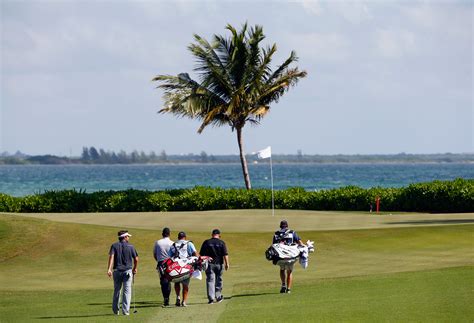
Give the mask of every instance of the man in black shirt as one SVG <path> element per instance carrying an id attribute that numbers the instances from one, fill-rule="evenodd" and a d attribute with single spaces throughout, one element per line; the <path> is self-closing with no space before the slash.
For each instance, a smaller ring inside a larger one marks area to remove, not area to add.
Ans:
<path id="1" fill-rule="evenodd" d="M 221 302 L 224 298 L 222 294 L 223 282 L 222 277 L 223 271 L 229 269 L 229 263 L 228 254 L 225 242 L 220 239 L 220 230 L 215 228 L 212 232 L 212 238 L 204 241 L 201 247 L 200 254 L 202 256 L 208 256 L 212 258 L 212 260 L 208 265 L 206 271 L 207 293 L 209 302 L 207 303 L 213 305 L 214 301 Z"/>

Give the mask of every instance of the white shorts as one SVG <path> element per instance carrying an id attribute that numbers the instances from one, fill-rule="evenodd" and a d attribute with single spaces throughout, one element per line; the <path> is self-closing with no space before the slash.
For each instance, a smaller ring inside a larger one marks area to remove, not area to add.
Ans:
<path id="1" fill-rule="evenodd" d="M 296 261 L 296 259 L 290 259 L 286 260 L 278 260 L 276 264 L 280 266 L 280 270 L 288 270 L 293 271 L 294 265 Z"/>

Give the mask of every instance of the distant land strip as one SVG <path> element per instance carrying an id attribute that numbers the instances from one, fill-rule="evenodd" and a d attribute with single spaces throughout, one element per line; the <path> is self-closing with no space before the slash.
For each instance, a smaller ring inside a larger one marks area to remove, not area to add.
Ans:
<path id="1" fill-rule="evenodd" d="M 0 156 L 0 165 L 55 164 L 55 165 L 78 164 L 197 164 L 218 163 L 227 164 L 240 162 L 239 155 L 217 155 L 209 154 L 203 151 L 199 154 L 192 154 L 168 155 L 164 150 L 157 154 L 153 151 L 148 153 L 135 151 L 128 153 L 122 150 L 118 152 L 110 151 L 105 151 L 103 148 L 98 150 L 93 147 L 84 147 L 82 155 L 78 156 L 34 155 L 29 155 L 18 152 L 14 154 L 2 153 Z M 429 154 L 409 154 L 405 153 L 393 154 L 378 154 L 364 155 L 360 154 L 352 155 L 347 154 L 325 155 L 314 155 L 304 154 L 300 151 L 296 154 L 276 154 L 272 155 L 272 159 L 273 163 L 373 163 L 474 163 L 474 153 L 451 153 Z M 268 162 L 268 160 L 258 160 L 255 154 L 247 154 L 248 163 Z"/>

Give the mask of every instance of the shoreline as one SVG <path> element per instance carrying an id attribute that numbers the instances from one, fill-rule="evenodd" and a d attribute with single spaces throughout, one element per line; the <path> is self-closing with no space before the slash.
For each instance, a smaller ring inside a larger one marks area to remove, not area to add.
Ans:
<path id="1" fill-rule="evenodd" d="M 13 163 L 9 164 L 5 163 L 5 164 L 0 163 L 0 167 L 5 166 L 203 166 L 210 165 L 208 166 L 223 165 L 236 165 L 241 166 L 240 162 L 164 162 L 162 163 L 114 163 L 37 163 L 27 163 L 17 164 Z M 351 161 L 311 162 L 273 161 L 273 165 L 431 165 L 429 164 L 438 165 L 467 165 L 474 164 L 474 160 L 472 161 L 454 161 L 450 162 L 442 161 Z M 261 161 L 257 162 L 249 162 L 248 165 L 265 165 L 270 163 L 266 161 Z"/>

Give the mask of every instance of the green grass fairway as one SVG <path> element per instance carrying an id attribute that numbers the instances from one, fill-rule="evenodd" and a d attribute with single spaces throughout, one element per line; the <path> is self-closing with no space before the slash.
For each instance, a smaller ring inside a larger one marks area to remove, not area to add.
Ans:
<path id="1" fill-rule="evenodd" d="M 104 322 L 130 320 L 140 322 L 173 321 L 214 322 L 273 322 L 285 320 L 290 322 L 331 321 L 377 322 L 381 321 L 470 322 L 474 320 L 474 228 L 472 214 L 452 215 L 384 215 L 384 220 L 363 214 L 322 212 L 319 217 L 312 213 L 285 210 L 284 216 L 303 238 L 317 241 L 317 251 L 310 259 L 310 266 L 305 270 L 296 265 L 293 294 L 279 294 L 278 268 L 264 259 L 264 252 L 281 217 L 267 219 L 264 215 L 252 210 L 228 212 L 214 212 L 175 214 L 126 214 L 44 215 L 32 216 L 0 214 L 0 322 L 48 321 L 57 322 Z M 179 230 L 185 229 L 198 248 L 214 226 L 221 227 L 230 252 L 231 268 L 224 276 L 224 303 L 207 305 L 204 281 L 191 280 L 189 306 L 185 308 L 161 308 L 162 300 L 151 248 L 160 234 L 156 229 L 166 224 L 171 226 L 173 238 Z M 112 281 L 106 276 L 107 253 L 110 244 L 116 240 L 116 231 L 126 224 L 133 235 L 131 241 L 140 253 L 140 264 L 135 286 L 136 307 L 139 312 L 131 317 L 113 317 L 111 310 Z"/>
<path id="2" fill-rule="evenodd" d="M 193 212 L 154 212 L 132 213 L 53 213 L 49 214 L 41 213 L 24 213 L 23 216 L 34 217 L 53 221 L 110 226 L 121 226 L 129 228 L 154 229 L 159 230 L 164 226 L 173 227 L 179 221 L 181 230 L 200 232 L 206 232 L 211 231 L 215 225 L 227 232 L 273 232 L 279 223 L 280 219 L 287 219 L 293 227 L 307 231 L 315 231 L 384 228 L 395 227 L 430 226 L 453 224 L 474 224 L 474 213 L 429 214 L 425 213 L 383 213 L 318 211 L 296 210 L 276 210 L 273 218 L 271 210 L 228 210 Z"/>

